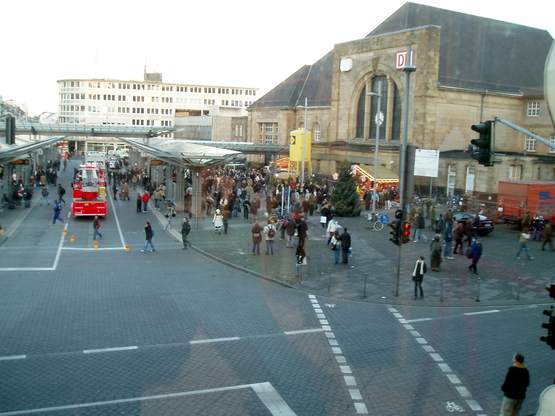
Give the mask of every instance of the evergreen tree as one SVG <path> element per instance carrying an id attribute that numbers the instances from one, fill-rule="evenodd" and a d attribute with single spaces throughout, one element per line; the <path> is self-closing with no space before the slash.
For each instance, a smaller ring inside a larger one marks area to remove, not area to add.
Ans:
<path id="1" fill-rule="evenodd" d="M 356 180 L 352 175 L 350 169 L 347 168 L 342 170 L 331 199 L 336 211 L 336 215 L 344 217 L 352 217 L 359 216 L 361 211 L 360 204 L 360 197 L 356 190 L 357 188 Z"/>

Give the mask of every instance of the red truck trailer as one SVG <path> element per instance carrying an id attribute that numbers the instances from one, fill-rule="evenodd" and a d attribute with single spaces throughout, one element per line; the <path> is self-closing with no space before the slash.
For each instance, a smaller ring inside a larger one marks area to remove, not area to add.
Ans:
<path id="1" fill-rule="evenodd" d="M 555 181 L 523 180 L 519 181 L 499 181 L 498 186 L 498 218 L 506 222 L 517 223 L 529 212 L 532 217 L 536 215 L 542 216 L 547 219 L 551 219 L 555 213 Z"/>

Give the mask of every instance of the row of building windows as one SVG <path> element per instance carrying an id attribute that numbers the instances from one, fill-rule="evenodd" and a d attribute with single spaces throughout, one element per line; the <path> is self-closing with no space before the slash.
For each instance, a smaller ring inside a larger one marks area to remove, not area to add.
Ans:
<path id="1" fill-rule="evenodd" d="M 538 101 L 528 101 L 527 106 L 527 116 L 530 117 L 538 117 L 540 114 L 540 102 Z"/>
<path id="2" fill-rule="evenodd" d="M 267 144 L 278 144 L 278 123 L 258 123 L 259 130 L 258 137 L 258 143 Z"/>
<path id="3" fill-rule="evenodd" d="M 174 92 L 174 85 L 162 85 L 138 83 L 129 83 L 98 81 L 88 81 L 88 88 L 103 88 L 137 90 L 145 90 L 145 85 L 147 90 L 169 92 Z M 252 96 L 256 95 L 256 90 L 252 89 L 231 88 L 213 87 L 187 86 L 175 86 L 175 92 L 184 92 L 218 94 L 245 95 Z M 62 87 L 67 88 L 73 88 L 80 87 L 80 81 L 62 81 Z"/>
<path id="4" fill-rule="evenodd" d="M 524 142 L 524 150 L 528 152 L 535 152 L 537 149 L 537 141 L 534 137 L 526 136 Z M 549 138 L 550 143 L 555 146 L 555 134 L 551 136 Z M 551 148 L 549 150 L 550 153 L 555 153 L 555 149 Z"/>

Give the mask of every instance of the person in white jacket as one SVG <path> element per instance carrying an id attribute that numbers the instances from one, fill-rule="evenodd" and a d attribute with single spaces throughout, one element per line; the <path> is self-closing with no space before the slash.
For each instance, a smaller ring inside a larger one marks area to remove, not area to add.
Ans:
<path id="1" fill-rule="evenodd" d="M 222 215 L 220 210 L 218 208 L 215 212 L 213 219 L 213 221 L 212 221 L 215 228 L 215 231 L 219 234 L 221 234 L 223 225 L 223 215 Z"/>
<path id="2" fill-rule="evenodd" d="M 340 227 L 340 226 L 336 219 L 332 218 L 329 222 L 326 230 L 328 238 L 327 243 L 329 246 L 332 237 L 335 233 Z"/>

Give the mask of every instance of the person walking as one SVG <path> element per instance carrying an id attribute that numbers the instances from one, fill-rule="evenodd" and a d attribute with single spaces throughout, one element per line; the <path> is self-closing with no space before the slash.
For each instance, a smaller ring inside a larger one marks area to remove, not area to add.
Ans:
<path id="1" fill-rule="evenodd" d="M 139 193 L 137 194 L 136 205 L 136 211 L 137 213 L 141 213 L 142 211 L 142 197 L 141 193 Z"/>
<path id="2" fill-rule="evenodd" d="M 114 200 L 117 200 L 117 193 L 118 191 L 117 186 L 117 182 L 115 178 L 113 178 L 112 187 L 113 196 Z"/>
<path id="3" fill-rule="evenodd" d="M 186 216 L 185 218 L 184 216 L 181 229 L 181 233 L 183 245 L 183 249 L 187 249 L 190 244 L 188 241 L 188 236 L 191 230 L 191 226 Z"/>
<path id="4" fill-rule="evenodd" d="M 480 239 L 475 239 L 472 243 L 469 249 L 470 250 L 469 254 L 471 259 L 472 259 L 472 263 L 467 268 L 475 274 L 478 275 L 477 269 L 477 265 L 481 257 L 482 253 L 482 247 Z"/>
<path id="5" fill-rule="evenodd" d="M 503 396 L 500 412 L 500 416 L 518 416 L 523 402 L 526 396 L 526 391 L 530 383 L 530 378 L 528 370 L 524 365 L 524 356 L 517 352 L 513 357 L 513 361 L 507 372 L 504 382 L 501 387 L 504 395 Z"/>
<path id="6" fill-rule="evenodd" d="M 140 251 L 144 253 L 144 252 L 148 251 L 152 252 L 156 251 L 153 245 L 152 240 L 154 233 L 152 229 L 151 225 L 149 221 L 146 221 L 145 226 L 144 224 L 145 236 L 145 242 L 144 249 Z M 150 246 L 150 250 L 146 249 Z"/>
<path id="7" fill-rule="evenodd" d="M 293 241 L 294 237 L 297 227 L 297 225 L 294 220 L 290 217 L 289 217 L 286 224 L 285 229 L 286 234 L 287 238 L 286 243 L 286 247 L 292 247 L 294 246 Z"/>
<path id="8" fill-rule="evenodd" d="M 541 250 L 544 251 L 546 245 L 550 245 L 549 246 L 552 252 L 554 250 L 552 242 L 552 226 L 551 221 L 547 220 L 546 219 L 543 234 L 543 241 Z"/>
<path id="9" fill-rule="evenodd" d="M 297 229 L 298 241 L 297 247 L 298 246 L 303 246 L 304 248 L 305 243 L 308 233 L 308 225 L 306 221 L 305 220 L 304 216 L 301 215 L 299 219 L 295 221 Z"/>
<path id="10" fill-rule="evenodd" d="M 63 198 L 64 194 L 65 196 L 66 191 L 61 184 L 58 184 L 58 199 L 61 204 L 63 202 L 65 205 L 66 203 L 66 202 Z"/>
<path id="11" fill-rule="evenodd" d="M 342 263 L 344 264 L 348 264 L 348 260 L 349 254 L 351 247 L 351 237 L 347 230 L 346 226 L 343 232 L 340 237 L 341 239 L 341 245 Z"/>
<path id="12" fill-rule="evenodd" d="M 52 224 L 55 224 L 57 220 L 59 220 L 63 223 L 64 223 L 63 219 L 60 216 L 61 212 L 61 208 L 62 209 L 59 201 L 55 200 L 54 202 L 53 211 L 53 219 Z"/>
<path id="13" fill-rule="evenodd" d="M 520 234 L 519 241 L 519 248 L 516 254 L 516 258 L 520 260 L 520 254 L 523 250 L 526 253 L 528 260 L 533 260 L 533 257 L 530 256 L 527 244 L 530 238 L 530 234 L 527 232 L 523 232 Z"/>
<path id="14" fill-rule="evenodd" d="M 329 222 L 326 230 L 328 237 L 327 244 L 330 244 L 330 242 L 333 236 L 339 227 L 339 223 L 338 222 L 335 218 L 331 218 Z"/>
<path id="15" fill-rule="evenodd" d="M 260 244 L 262 240 L 262 227 L 257 223 L 259 222 L 255 222 L 255 223 L 251 230 L 252 240 L 253 244 L 252 253 L 256 255 L 260 255 Z"/>
<path id="16" fill-rule="evenodd" d="M 212 222 L 214 226 L 215 232 L 221 235 L 223 224 L 223 216 L 221 213 L 220 209 L 216 209 Z"/>
<path id="17" fill-rule="evenodd" d="M 40 185 L 41 187 L 41 194 L 42 198 L 41 200 L 41 204 L 42 206 L 42 202 L 46 201 L 46 204 L 49 205 L 49 198 L 48 200 L 49 192 L 47 186 Z"/>
<path id="18" fill-rule="evenodd" d="M 424 232 L 425 230 L 425 220 L 424 215 L 420 212 L 418 212 L 416 218 L 416 231 L 415 238 L 414 242 L 417 242 L 423 240 L 427 241 L 427 238 Z"/>
<path id="19" fill-rule="evenodd" d="M 97 240 L 97 235 L 99 238 L 103 238 L 103 237 L 99 230 L 101 228 L 101 224 L 100 220 L 98 216 L 95 216 L 93 222 L 93 240 Z"/>
<path id="20" fill-rule="evenodd" d="M 444 226 L 443 234 L 444 244 L 443 257 L 446 259 L 454 259 L 452 250 L 453 233 L 452 229 L 453 225 L 452 221 L 445 221 Z"/>
<path id="21" fill-rule="evenodd" d="M 150 199 L 150 197 L 149 192 L 145 190 L 142 196 L 142 212 L 145 213 L 148 211 L 148 203 Z"/>
<path id="22" fill-rule="evenodd" d="M 276 233 L 276 228 L 274 224 L 269 220 L 267 225 L 264 228 L 263 232 L 264 232 L 266 247 L 266 255 L 272 255 L 274 254 L 273 250 L 273 246 L 274 240 Z"/>
<path id="23" fill-rule="evenodd" d="M 433 239 L 430 246 L 431 258 L 431 270 L 436 272 L 438 271 L 442 260 L 441 255 L 442 251 L 441 236 L 438 234 L 436 234 Z"/>
<path id="24" fill-rule="evenodd" d="M 422 284 L 423 278 L 428 269 L 423 256 L 419 256 L 415 264 L 412 275 L 412 279 L 414 282 L 414 299 L 418 299 L 418 289 L 420 293 L 420 298 L 423 298 L 423 293 Z"/>
<path id="25" fill-rule="evenodd" d="M 226 204 L 222 206 L 223 214 L 223 226 L 224 234 L 226 234 L 228 233 L 229 221 L 231 217 L 231 211 L 228 204 Z"/>
<path id="26" fill-rule="evenodd" d="M 464 231 L 464 227 L 463 223 L 458 223 L 453 233 L 453 236 L 455 240 L 455 248 L 454 246 L 453 254 L 464 254 L 463 245 Z M 460 248 L 460 251 L 457 249 Z"/>
<path id="27" fill-rule="evenodd" d="M 339 259 L 341 248 L 341 239 L 339 233 L 339 231 L 335 231 L 331 238 L 329 242 L 330 247 L 333 253 L 333 260 L 334 264 L 338 264 L 339 263 Z"/>

